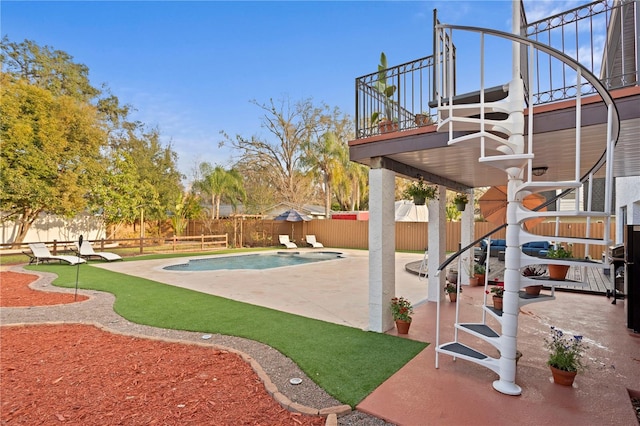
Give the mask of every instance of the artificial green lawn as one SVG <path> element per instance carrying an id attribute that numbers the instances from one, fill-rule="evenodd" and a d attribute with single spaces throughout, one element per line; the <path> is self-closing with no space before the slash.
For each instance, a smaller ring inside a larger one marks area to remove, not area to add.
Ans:
<path id="1" fill-rule="evenodd" d="M 167 285 L 98 268 L 83 263 L 79 268 L 79 288 L 110 292 L 116 296 L 114 310 L 120 315 L 133 322 L 162 328 L 222 334 L 249 338 L 266 344 L 277 349 L 290 358 L 315 382 L 338 400 L 353 407 L 428 345 L 425 343 L 338 325 Z M 32 266 L 27 269 L 56 273 L 58 277 L 53 284 L 63 287 L 75 287 L 77 267 L 56 264 Z"/>

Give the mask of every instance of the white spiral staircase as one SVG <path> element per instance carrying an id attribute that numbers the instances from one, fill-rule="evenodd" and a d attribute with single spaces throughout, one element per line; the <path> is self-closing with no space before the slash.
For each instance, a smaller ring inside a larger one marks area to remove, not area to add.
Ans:
<path id="1" fill-rule="evenodd" d="M 556 243 L 610 246 L 609 223 L 613 181 L 612 176 L 612 157 L 619 126 L 619 119 L 611 96 L 599 80 L 577 62 L 562 53 L 542 44 L 516 35 L 488 29 L 446 25 L 437 25 L 435 58 L 441 58 L 436 67 L 436 79 L 438 110 L 438 131 L 449 132 L 449 145 L 471 144 L 480 148 L 479 161 L 504 171 L 507 184 L 508 196 L 503 311 L 498 311 L 484 303 L 481 321 L 473 323 L 458 323 L 458 313 L 461 308 L 457 306 L 453 341 L 440 343 L 439 305 L 436 344 L 436 369 L 438 365 L 438 354 L 445 354 L 479 364 L 497 373 L 500 378 L 493 382 L 493 387 L 504 394 L 519 395 L 522 389 L 515 383 L 518 314 L 521 307 L 526 304 L 553 300 L 556 285 L 560 283 L 545 277 L 523 277 L 522 268 L 536 264 L 560 264 L 583 268 L 609 268 L 606 264 L 585 259 L 543 259 L 524 254 L 520 247 L 527 242 L 550 239 L 524 230 L 523 223 L 528 219 L 544 217 L 586 217 L 588 230 L 592 219 L 605 220 L 605 236 L 599 239 L 590 238 L 589 234 L 579 237 L 552 237 Z M 576 104 L 575 172 L 573 179 L 561 181 L 534 181 L 532 171 L 536 153 L 534 144 L 533 113 L 525 114 L 525 105 L 533 105 L 531 89 L 525 99 L 525 84 L 520 75 L 529 76 L 526 87 L 534 87 L 534 73 L 532 57 L 536 51 L 541 51 L 563 64 L 574 69 L 577 76 L 576 86 L 581 88 L 583 83 L 592 84 L 608 111 L 606 140 L 602 140 L 603 154 L 597 164 L 581 165 L 581 113 L 582 101 L 579 89 L 575 100 Z M 484 76 L 484 36 L 512 40 L 513 70 L 512 81 L 500 88 L 486 89 L 482 78 L 479 92 L 468 96 L 454 96 L 453 30 L 479 33 L 481 38 L 480 75 Z M 552 190 L 575 190 L 592 181 L 595 173 L 605 167 L 605 211 L 580 210 L 578 196 L 573 211 L 532 211 L 522 206 L 522 199 L 529 194 Z M 482 340 L 499 350 L 500 358 L 491 356 L 460 342 L 462 333 Z M 524 287 L 540 284 L 551 287 L 551 295 L 529 296 L 524 292 Z M 525 118 L 529 120 L 525 136 Z M 460 137 L 459 131 L 471 132 Z M 588 172 L 580 174 L 587 166 Z"/>

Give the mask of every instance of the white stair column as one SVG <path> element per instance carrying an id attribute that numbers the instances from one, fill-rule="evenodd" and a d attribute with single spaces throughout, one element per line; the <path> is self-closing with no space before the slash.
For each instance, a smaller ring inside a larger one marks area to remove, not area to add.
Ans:
<path id="1" fill-rule="evenodd" d="M 395 296 L 395 214 L 394 210 L 395 178 L 394 172 L 383 168 L 376 168 L 372 165 L 369 174 L 369 182 L 370 186 L 369 195 L 369 330 L 377 332 L 385 332 L 393 327 L 393 319 L 389 306 L 391 298 Z"/>
<path id="2" fill-rule="evenodd" d="M 446 255 L 446 232 L 442 232 L 446 227 L 446 187 L 439 185 L 437 188 L 437 195 L 438 199 L 428 201 L 428 211 L 429 215 L 428 228 L 428 271 L 437 271 L 439 265 L 444 262 Z M 428 289 L 427 300 L 431 302 L 443 301 L 445 296 L 444 291 L 445 274 L 436 275 L 430 272 L 428 278 Z"/>
<path id="3" fill-rule="evenodd" d="M 503 309 L 502 320 L 502 331 L 500 339 L 500 379 L 493 382 L 493 387 L 500 392 L 509 395 L 520 395 L 522 391 L 520 386 L 515 383 L 516 367 L 517 333 L 518 327 L 520 280 L 521 276 L 520 269 L 520 251 L 519 237 L 521 228 L 517 221 L 516 212 L 520 202 L 515 199 L 515 189 L 522 181 L 510 178 L 507 189 L 507 219 L 505 260 Z"/>

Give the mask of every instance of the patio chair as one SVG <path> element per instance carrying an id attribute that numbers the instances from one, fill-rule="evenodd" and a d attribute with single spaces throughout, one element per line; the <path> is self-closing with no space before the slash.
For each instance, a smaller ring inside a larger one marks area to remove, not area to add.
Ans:
<path id="1" fill-rule="evenodd" d="M 297 245 L 289 240 L 289 236 L 287 235 L 279 235 L 279 242 L 287 248 L 289 249 L 296 248 L 297 248 Z"/>
<path id="2" fill-rule="evenodd" d="M 77 256 L 63 255 L 52 255 L 47 247 L 44 243 L 32 243 L 28 245 L 32 253 L 22 252 L 30 258 L 29 264 L 37 264 L 41 262 L 48 262 L 52 260 L 57 260 L 60 262 L 65 262 L 71 265 L 76 265 L 80 263 L 85 263 L 87 261 Z"/>
<path id="3" fill-rule="evenodd" d="M 122 260 L 122 257 L 117 254 L 108 252 L 95 252 L 90 242 L 88 241 L 83 241 L 80 247 L 77 242 L 75 243 L 79 256 L 86 259 L 97 258 L 108 261 L 109 262 L 113 261 Z"/>
<path id="4" fill-rule="evenodd" d="M 306 238 L 306 242 L 314 248 L 322 248 L 324 247 L 322 243 L 317 242 L 315 235 L 307 235 Z"/>

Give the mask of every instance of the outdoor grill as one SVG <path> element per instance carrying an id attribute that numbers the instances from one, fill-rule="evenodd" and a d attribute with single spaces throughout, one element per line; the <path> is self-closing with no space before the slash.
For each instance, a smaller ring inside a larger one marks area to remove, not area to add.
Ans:
<path id="1" fill-rule="evenodd" d="M 619 244 L 617 245 L 608 247 L 606 257 L 609 264 L 613 265 L 613 283 L 612 290 L 607 290 L 606 292 L 607 298 L 613 297 L 613 301 L 612 304 L 616 304 L 616 299 L 624 299 L 624 276 L 625 254 L 625 244 Z"/>

